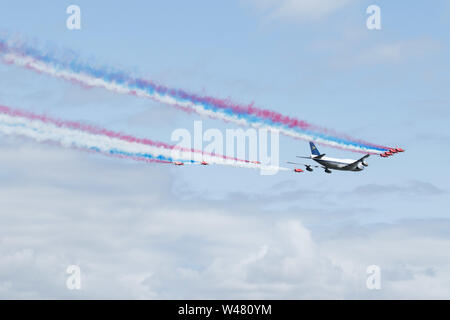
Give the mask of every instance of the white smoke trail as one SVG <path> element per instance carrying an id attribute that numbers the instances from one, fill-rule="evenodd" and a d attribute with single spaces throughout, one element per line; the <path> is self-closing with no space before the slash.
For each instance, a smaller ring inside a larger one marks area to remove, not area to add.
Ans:
<path id="1" fill-rule="evenodd" d="M 118 154 L 132 158 L 151 159 L 156 160 L 160 159 L 171 162 L 179 161 L 185 163 L 190 163 L 194 158 L 194 152 L 187 150 L 175 150 L 171 148 L 150 145 L 137 142 L 132 142 L 102 134 L 98 134 L 68 127 L 60 126 L 54 123 L 27 118 L 28 117 L 0 113 L 0 133 L 7 135 L 16 135 L 26 137 L 34 140 L 38 142 L 54 142 L 64 147 L 98 151 L 107 154 Z M 266 170 L 289 170 L 284 168 L 269 166 L 243 161 L 238 161 L 208 154 L 202 154 L 203 161 L 209 164 L 216 164 L 237 167 Z M 173 158 L 175 153 L 178 158 Z"/>
<path id="2" fill-rule="evenodd" d="M 176 99 L 169 95 L 162 95 L 157 92 L 150 93 L 138 88 L 132 88 L 118 83 L 105 81 L 104 79 L 94 77 L 84 73 L 79 73 L 64 69 L 59 69 L 52 65 L 47 63 L 25 55 L 10 53 L 3 54 L 3 60 L 7 63 L 34 70 L 55 77 L 77 82 L 87 86 L 104 88 L 109 91 L 121 94 L 129 94 L 151 99 L 164 104 L 191 110 L 203 116 L 219 119 L 239 125 L 244 126 L 249 126 L 257 129 L 260 128 L 269 130 L 274 129 L 287 136 L 308 141 L 314 141 L 321 144 L 356 152 L 363 152 L 379 154 L 387 150 L 378 150 L 375 148 L 349 143 L 339 139 L 335 140 L 312 133 L 304 132 L 300 132 L 293 129 L 278 125 L 272 126 L 260 121 L 250 121 L 236 115 L 226 113 L 219 109 L 209 110 L 202 104 L 192 102 L 192 101 Z"/>

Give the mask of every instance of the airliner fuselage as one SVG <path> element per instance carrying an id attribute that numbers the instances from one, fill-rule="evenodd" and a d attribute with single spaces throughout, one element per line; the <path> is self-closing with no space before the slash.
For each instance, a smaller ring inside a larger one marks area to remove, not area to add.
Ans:
<path id="1" fill-rule="evenodd" d="M 341 159 L 326 157 L 325 156 L 320 158 L 314 157 L 312 155 L 311 159 L 315 161 L 324 167 L 329 169 L 347 171 L 360 171 L 364 169 L 365 165 L 362 164 L 364 163 L 357 163 L 356 165 L 352 166 L 351 165 L 355 163 L 357 160 L 349 159 Z"/>

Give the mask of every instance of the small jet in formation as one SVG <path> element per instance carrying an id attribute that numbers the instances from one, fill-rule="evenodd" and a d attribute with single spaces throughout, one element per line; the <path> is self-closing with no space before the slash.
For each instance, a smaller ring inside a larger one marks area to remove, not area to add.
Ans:
<path id="1" fill-rule="evenodd" d="M 299 158 L 309 159 L 313 160 L 319 164 L 320 166 L 315 165 L 301 164 L 293 162 L 289 162 L 287 163 L 298 165 L 304 165 L 307 171 L 313 171 L 313 167 L 315 168 L 322 167 L 326 173 L 331 173 L 331 170 L 350 171 L 362 171 L 369 164 L 365 161 L 370 155 L 368 154 L 357 160 L 351 159 L 341 159 L 326 157 L 325 154 L 321 154 L 318 150 L 314 143 L 310 142 L 311 154 L 309 157 L 296 156 Z M 305 172 L 301 169 L 295 167 L 294 172 L 298 173 L 301 172 Z"/>
<path id="2" fill-rule="evenodd" d="M 181 161 L 173 161 L 172 163 L 177 166 L 181 166 L 185 165 L 185 163 Z M 209 163 L 205 161 L 202 161 L 199 163 L 198 164 L 206 166 L 207 165 L 209 165 Z M 188 164 L 192 164 L 191 162 L 187 162 Z"/>
<path id="3" fill-rule="evenodd" d="M 186 164 L 199 164 L 204 166 L 209 165 L 209 163 L 203 160 L 201 162 L 197 162 L 193 163 L 191 162 L 173 161 L 172 163 L 177 166 L 184 166 Z M 245 161 L 243 162 L 257 164 L 261 164 L 261 162 L 257 161 L 242 160 Z"/>
<path id="4" fill-rule="evenodd" d="M 391 156 L 396 153 L 402 152 L 406 151 L 404 149 L 400 148 L 392 148 L 387 151 L 379 155 L 382 157 L 387 157 Z"/>

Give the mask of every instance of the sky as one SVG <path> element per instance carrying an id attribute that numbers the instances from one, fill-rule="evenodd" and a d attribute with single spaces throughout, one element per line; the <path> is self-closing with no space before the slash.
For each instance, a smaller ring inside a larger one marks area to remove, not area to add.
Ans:
<path id="1" fill-rule="evenodd" d="M 129 71 L 138 76 L 190 92 L 250 103 L 342 132 L 377 144 L 403 147 L 406 152 L 387 159 L 371 156 L 363 172 L 333 172 L 330 176 L 321 170 L 295 175 L 292 171 L 265 176 L 254 170 L 215 166 L 194 166 L 176 167 L 107 158 L 12 136 L 0 136 L 0 299 L 50 298 L 209 299 L 250 298 L 295 299 L 371 299 L 450 298 L 449 172 L 445 166 L 450 159 L 448 120 L 450 115 L 449 76 L 450 1 L 401 1 L 326 0 L 151 1 L 127 1 L 126 5 L 109 1 L 30 1 L 0 2 L 0 33 L 16 34 L 44 47 L 77 52 L 81 60 Z M 181 127 L 192 131 L 195 120 L 203 120 L 203 127 L 224 130 L 237 126 L 177 110 L 154 101 L 112 93 L 100 88 L 88 88 L 11 65 L 0 64 L 0 104 L 64 119 L 73 120 L 169 143 L 173 131 Z M 280 136 L 280 164 L 310 153 L 307 142 Z M 374 3 L 381 8 L 381 30 L 366 29 L 366 8 Z M 73 3 L 81 7 L 81 30 L 66 29 L 67 7 Z M 81 267 L 81 290 L 68 290 L 66 269 L 70 264 Z M 381 272 L 381 290 L 369 290 L 366 285 L 369 265 L 379 265 Z M 361 155 L 319 145 L 320 151 L 330 156 L 355 158 Z"/>

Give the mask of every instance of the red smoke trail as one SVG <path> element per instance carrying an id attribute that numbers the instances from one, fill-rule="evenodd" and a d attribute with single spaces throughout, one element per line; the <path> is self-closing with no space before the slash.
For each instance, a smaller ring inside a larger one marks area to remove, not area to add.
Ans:
<path id="1" fill-rule="evenodd" d="M 142 138 L 138 138 L 133 136 L 101 128 L 72 121 L 68 121 L 51 118 L 45 115 L 38 115 L 27 111 L 10 108 L 6 106 L 0 105 L 0 113 L 7 114 L 13 116 L 22 117 L 34 120 L 38 120 L 45 123 L 50 123 L 59 127 L 63 127 L 88 132 L 94 134 L 104 135 L 110 137 L 133 143 L 137 143 L 157 147 L 162 147 L 166 149 L 173 149 L 193 153 L 200 153 L 202 154 L 240 162 L 248 162 L 248 160 L 244 160 L 223 155 L 212 154 L 197 150 L 184 148 L 177 146 Z"/>

